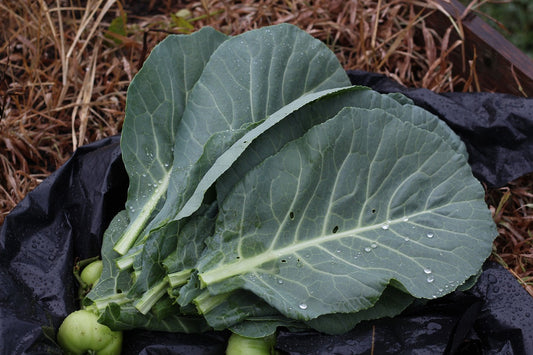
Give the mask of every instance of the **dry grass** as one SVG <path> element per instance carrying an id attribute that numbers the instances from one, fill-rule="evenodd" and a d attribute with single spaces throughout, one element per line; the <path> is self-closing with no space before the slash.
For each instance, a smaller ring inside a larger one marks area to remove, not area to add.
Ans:
<path id="1" fill-rule="evenodd" d="M 382 73 L 409 87 L 423 87 L 438 92 L 483 90 L 477 82 L 474 62 L 470 62 L 470 72 L 455 76 L 449 56 L 451 51 L 461 49 L 462 41 L 452 40 L 454 32 L 461 39 L 461 21 L 450 21 L 448 28 L 432 29 L 425 20 L 433 11 L 443 11 L 435 1 L 399 0 L 250 0 L 234 1 L 206 0 L 185 2 L 165 0 L 37 0 L 3 0 L 0 8 L 0 225 L 9 211 L 33 188 L 68 159 L 76 147 L 120 132 L 123 119 L 127 86 L 153 46 L 170 33 L 187 33 L 208 25 L 232 36 L 254 28 L 285 22 L 297 25 L 329 45 L 346 69 L 358 69 Z M 503 189 L 488 192 L 487 197 L 500 228 L 500 236 L 495 243 L 495 257 L 508 267 L 529 288 L 533 281 L 531 215 L 531 179 L 523 178 Z M 480 1 L 473 1 L 469 8 L 475 8 Z M 112 20 L 115 27 L 109 31 Z"/>
<path id="2" fill-rule="evenodd" d="M 499 235 L 494 244 L 494 248 L 493 259 L 501 263 L 516 276 L 528 292 L 533 296 L 533 182 L 533 173 L 524 176 L 510 183 L 505 187 L 489 191 L 487 195 L 487 201 L 490 205 L 494 220 L 497 223 Z"/>

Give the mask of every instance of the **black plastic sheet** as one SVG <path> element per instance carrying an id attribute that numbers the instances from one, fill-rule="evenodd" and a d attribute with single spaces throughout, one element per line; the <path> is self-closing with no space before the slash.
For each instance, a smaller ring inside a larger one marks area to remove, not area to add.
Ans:
<path id="1" fill-rule="evenodd" d="M 77 308 L 77 286 L 71 271 L 75 261 L 98 255 L 103 233 L 112 217 L 123 208 L 127 193 L 128 179 L 121 160 L 119 137 L 112 137 L 77 149 L 71 159 L 36 188 L 7 216 L 0 232 L 0 354 L 60 354 L 61 350 L 55 343 L 55 333 L 65 316 Z M 295 354 L 381 354 L 393 353 L 428 354 L 444 353 L 453 354 L 533 354 L 533 300 L 507 271 L 497 265 L 488 263 L 476 286 L 467 292 L 457 292 L 424 305 L 415 305 L 396 318 L 363 323 L 344 336 L 327 336 L 316 333 L 279 333 L 278 346 L 282 353 Z M 498 186 L 533 170 L 533 105 L 531 100 L 496 94 L 453 94 L 439 95 L 420 89 L 406 89 L 378 75 L 360 72 L 349 72 L 354 83 L 371 86 L 382 92 L 402 92 L 447 121 L 466 143 L 470 154 L 470 162 L 477 177 L 491 186 Z M 137 330 L 125 333 L 124 354 L 223 354 L 228 333 L 224 332 L 190 335 L 161 333 Z"/>

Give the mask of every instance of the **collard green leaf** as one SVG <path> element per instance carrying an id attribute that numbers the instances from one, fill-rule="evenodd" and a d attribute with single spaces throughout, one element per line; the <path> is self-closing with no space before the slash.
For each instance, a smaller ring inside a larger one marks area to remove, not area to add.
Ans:
<path id="1" fill-rule="evenodd" d="M 122 255 L 127 251 L 137 236 L 161 207 L 165 199 L 173 160 L 173 151 L 178 127 L 184 111 L 190 92 L 201 74 L 212 53 L 227 37 L 211 28 L 207 27 L 191 35 L 177 35 L 168 37 L 156 46 L 130 85 L 127 93 L 126 116 L 122 130 L 121 141 L 122 156 L 129 178 L 128 198 L 126 204 L 126 208 L 130 223 L 123 233 L 120 244 L 116 248 Z"/>
<path id="2" fill-rule="evenodd" d="M 223 330 L 235 325 L 250 317 L 265 316 L 272 316 L 280 314 L 276 310 L 266 303 L 259 297 L 248 291 L 244 290 L 237 290 L 227 295 L 225 294 L 222 300 L 217 302 L 212 308 L 202 312 L 203 317 L 212 328 L 216 330 Z"/>
<path id="3" fill-rule="evenodd" d="M 445 137 L 402 120 L 379 109 L 370 110 L 345 108 L 331 120 L 312 128 L 301 138 L 293 141 L 247 174 L 221 204 L 217 232 L 208 241 L 208 250 L 199 262 L 200 280 L 214 294 L 242 288 L 255 292 L 289 318 L 308 320 L 330 313 L 353 313 L 372 307 L 391 280 L 403 290 L 417 298 L 433 298 L 450 292 L 479 270 L 480 266 L 490 253 L 495 228 L 484 202 L 484 192 L 478 181 L 473 178 L 464 154 L 458 152 L 452 136 Z"/>
<path id="4" fill-rule="evenodd" d="M 116 304 L 111 304 L 102 314 L 98 320 L 114 330 L 145 329 L 155 331 L 177 332 L 184 333 L 201 333 L 211 329 L 206 323 L 203 318 L 196 316 L 185 316 L 178 313 L 169 313 L 165 318 L 161 319 L 152 314 L 143 315 L 139 313 L 137 309 L 130 304 L 120 306 Z"/>
<path id="5" fill-rule="evenodd" d="M 316 330 L 326 334 L 343 334 L 353 329 L 358 324 L 363 321 L 396 316 L 406 309 L 414 301 L 413 297 L 389 285 L 383 292 L 378 301 L 370 308 L 354 313 L 344 314 L 346 313 L 338 313 L 323 315 L 304 323 Z"/>
<path id="6" fill-rule="evenodd" d="M 246 131 L 242 127 L 251 127 L 281 109 L 280 116 L 290 114 L 292 105 L 297 108 L 317 97 L 308 94 L 351 85 L 348 78 L 335 56 L 325 45 L 295 26 L 284 24 L 247 32 L 229 39 L 219 46 L 210 59 L 190 95 L 175 138 L 174 159 L 170 175 L 166 201 L 162 209 L 146 229 L 145 234 L 170 220 L 190 215 L 198 208 L 209 185 L 197 190 L 198 183 L 215 162 L 228 148 L 228 144 L 218 145 L 205 145 L 213 136 L 223 134 L 227 143 L 236 142 Z M 193 195 L 198 201 L 190 207 L 186 204 Z M 216 177 L 223 173 L 224 169 L 210 170 Z M 229 155 L 230 160 L 238 157 Z M 245 140 L 239 143 L 250 144 Z M 189 208 L 183 212 L 184 205 Z M 300 104 L 294 103 L 301 98 Z"/>
<path id="7" fill-rule="evenodd" d="M 334 116 L 344 107 L 357 107 L 369 109 L 380 108 L 420 128 L 428 130 L 445 137 L 454 150 L 461 154 L 467 156 L 466 148 L 457 135 L 443 122 L 427 111 L 414 105 L 404 96 L 400 94 L 388 95 L 383 95 L 366 87 L 359 87 L 353 86 L 321 96 L 318 100 L 312 101 L 284 118 L 269 128 L 268 134 L 263 134 L 257 137 L 246 149 L 246 154 L 238 158 L 224 174 L 217 180 L 217 199 L 222 202 L 233 187 L 250 169 L 278 151 L 287 143 L 300 137 L 312 127 L 326 121 Z"/>
<path id="8" fill-rule="evenodd" d="M 245 337 L 254 338 L 261 338 L 274 335 L 279 327 L 283 327 L 293 332 L 308 330 L 310 329 L 305 323 L 284 317 L 280 315 L 275 316 L 250 317 L 239 323 L 228 328 L 233 332 Z"/>

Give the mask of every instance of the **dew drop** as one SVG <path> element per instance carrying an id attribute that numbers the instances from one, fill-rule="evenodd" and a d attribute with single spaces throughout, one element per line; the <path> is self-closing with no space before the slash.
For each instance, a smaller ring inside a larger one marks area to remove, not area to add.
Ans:
<path id="1" fill-rule="evenodd" d="M 427 281 L 428 283 L 432 283 L 434 280 L 434 276 L 431 275 L 427 277 Z"/>
<path id="2" fill-rule="evenodd" d="M 376 243 L 372 243 L 371 245 L 371 249 L 372 247 L 373 249 L 377 248 L 377 244 Z"/>
<path id="3" fill-rule="evenodd" d="M 409 237 L 406 237 L 405 236 L 404 241 L 408 242 L 410 239 Z"/>
<path id="4" fill-rule="evenodd" d="M 407 217 L 405 217 L 401 220 L 404 222 L 408 222 L 409 220 L 409 218 Z"/>
<path id="5" fill-rule="evenodd" d="M 278 281 L 278 284 L 282 284 L 285 282 L 281 279 L 278 279 L 277 283 Z"/>
<path id="6" fill-rule="evenodd" d="M 299 305 L 299 308 L 303 310 L 306 310 L 308 308 L 307 304 L 303 303 Z"/>
<path id="7" fill-rule="evenodd" d="M 389 225 L 387 224 L 383 224 L 381 228 L 384 230 L 388 230 L 389 229 Z"/>
<path id="8" fill-rule="evenodd" d="M 372 249 L 370 247 L 366 247 L 364 248 L 365 252 L 370 252 Z"/>
<path id="9" fill-rule="evenodd" d="M 433 273 L 432 272 L 431 269 L 427 268 L 425 268 L 424 271 L 424 273 L 429 274 Z"/>
<path id="10" fill-rule="evenodd" d="M 434 233 L 427 233 L 426 236 L 428 238 L 433 238 L 434 237 Z"/>

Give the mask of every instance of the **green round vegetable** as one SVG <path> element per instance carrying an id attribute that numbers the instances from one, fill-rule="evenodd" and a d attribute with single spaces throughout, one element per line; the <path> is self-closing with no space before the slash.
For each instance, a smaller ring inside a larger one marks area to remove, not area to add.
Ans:
<path id="1" fill-rule="evenodd" d="M 94 285 L 97 282 L 101 275 L 103 267 L 103 264 L 101 260 L 96 260 L 85 267 L 82 271 L 80 275 L 81 280 L 86 284 L 90 286 Z"/>
<path id="2" fill-rule="evenodd" d="M 268 355 L 275 354 L 274 350 L 275 340 L 275 336 L 270 336 L 259 338 L 250 338 L 239 335 L 233 332 L 228 340 L 228 343 L 226 349 L 226 355 Z"/>
<path id="3" fill-rule="evenodd" d="M 122 331 L 113 331 L 105 325 L 98 323 L 98 316 L 95 314 L 86 310 L 78 310 L 67 316 L 59 328 L 57 336 L 57 340 L 59 344 L 67 354 L 83 354 L 90 351 L 98 355 L 120 355 L 122 346 Z"/>

